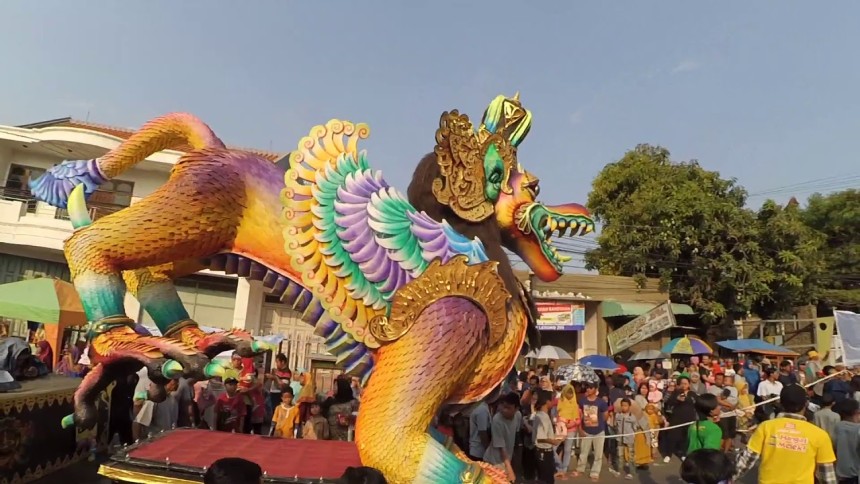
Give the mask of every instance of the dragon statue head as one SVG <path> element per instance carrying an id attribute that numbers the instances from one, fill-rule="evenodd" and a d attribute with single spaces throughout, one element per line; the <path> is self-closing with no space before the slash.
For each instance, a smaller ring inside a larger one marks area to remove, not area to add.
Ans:
<path id="1" fill-rule="evenodd" d="M 435 157 L 439 173 L 432 181 L 432 192 L 437 202 L 446 207 L 457 217 L 472 224 L 495 223 L 503 245 L 521 257 L 537 276 L 547 282 L 555 280 L 561 275 L 564 263 L 571 259 L 559 254 L 551 242 L 552 235 L 584 235 L 594 230 L 594 223 L 585 207 L 573 203 L 554 206 L 544 205 L 537 201 L 539 190 L 539 179 L 523 169 L 517 160 L 517 149 L 530 130 L 532 118 L 531 112 L 522 107 L 518 94 L 511 98 L 500 95 L 493 100 L 484 114 L 481 126 L 476 131 L 467 116 L 456 111 L 442 113 L 436 136 Z"/>

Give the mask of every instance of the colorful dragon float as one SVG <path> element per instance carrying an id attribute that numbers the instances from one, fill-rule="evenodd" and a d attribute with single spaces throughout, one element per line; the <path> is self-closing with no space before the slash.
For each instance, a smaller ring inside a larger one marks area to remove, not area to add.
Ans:
<path id="1" fill-rule="evenodd" d="M 390 482 L 506 482 L 504 474 L 486 464 L 473 462 L 430 426 L 442 406 L 477 402 L 498 389 L 513 367 L 534 321 L 534 306 L 514 275 L 504 247 L 514 252 L 544 281 L 559 278 L 566 260 L 551 244 L 552 235 L 580 235 L 593 231 L 593 221 L 582 205 L 545 206 L 537 202 L 540 181 L 517 163 L 517 149 L 531 128 L 532 116 L 515 96 L 494 98 L 476 131 L 468 117 L 455 110 L 441 114 L 434 151 L 421 159 L 405 196 L 386 184 L 380 172 L 372 169 L 357 143 L 370 135 L 367 125 L 335 120 L 313 128 L 291 155 L 287 174 L 270 161 L 248 152 L 228 149 L 204 123 L 187 114 L 172 114 L 153 120 L 104 157 L 95 160 L 62 162 L 32 184 L 32 192 L 45 201 L 68 209 L 76 230 L 64 245 L 66 258 L 89 320 L 89 357 L 94 366 L 75 395 L 75 413 L 63 422 L 87 428 L 95 424 L 95 397 L 114 379 L 145 366 L 158 388 L 149 396 L 156 401 L 164 397 L 161 385 L 178 374 L 197 379 L 219 374 L 222 368 L 209 359 L 228 349 L 249 356 L 269 349 L 240 329 L 206 335 L 187 314 L 171 281 L 205 268 L 262 281 L 269 291 L 303 314 L 349 374 L 360 376 L 366 385 L 356 426 L 356 442 L 363 464 L 380 469 Z M 164 186 L 129 207 L 92 222 L 87 214 L 84 197 L 157 151 L 184 145 L 194 148 L 181 156 Z M 122 304 L 126 290 L 136 297 L 164 336 L 138 335 Z"/>

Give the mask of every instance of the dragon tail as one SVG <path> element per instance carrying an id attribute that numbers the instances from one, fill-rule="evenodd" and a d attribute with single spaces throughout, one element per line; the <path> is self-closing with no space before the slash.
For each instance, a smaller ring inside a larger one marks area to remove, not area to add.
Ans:
<path id="1" fill-rule="evenodd" d="M 80 185 L 84 185 L 84 195 L 88 196 L 98 189 L 101 184 L 121 174 L 149 156 L 162 150 L 181 148 L 187 149 L 224 148 L 224 144 L 205 123 L 192 115 L 185 113 L 173 113 L 151 120 L 118 146 L 99 159 L 91 160 L 67 160 L 53 167 L 38 179 L 30 182 L 31 193 L 38 199 L 60 208 L 66 208 L 73 189 Z"/>

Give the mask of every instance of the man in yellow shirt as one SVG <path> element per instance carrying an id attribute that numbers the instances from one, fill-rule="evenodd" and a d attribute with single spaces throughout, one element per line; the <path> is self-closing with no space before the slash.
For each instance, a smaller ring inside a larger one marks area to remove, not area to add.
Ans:
<path id="1" fill-rule="evenodd" d="M 830 437 L 825 431 L 806 421 L 803 415 L 808 399 L 806 388 L 793 384 L 784 387 L 780 393 L 780 403 L 784 412 L 779 414 L 777 418 L 761 423 L 752 436 L 746 448 L 738 459 L 734 480 L 737 481 L 760 460 L 759 484 L 813 484 L 817 473 L 822 484 L 838 484 L 834 466 L 836 459 Z"/>

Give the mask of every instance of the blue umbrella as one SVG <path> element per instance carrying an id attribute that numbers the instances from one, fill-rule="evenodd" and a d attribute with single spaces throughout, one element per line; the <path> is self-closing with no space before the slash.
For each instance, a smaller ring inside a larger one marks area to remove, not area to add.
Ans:
<path id="1" fill-rule="evenodd" d="M 593 368 L 591 369 L 610 370 L 615 370 L 619 367 L 610 357 L 602 355 L 590 355 L 582 358 L 578 361 L 580 364 Z"/>

